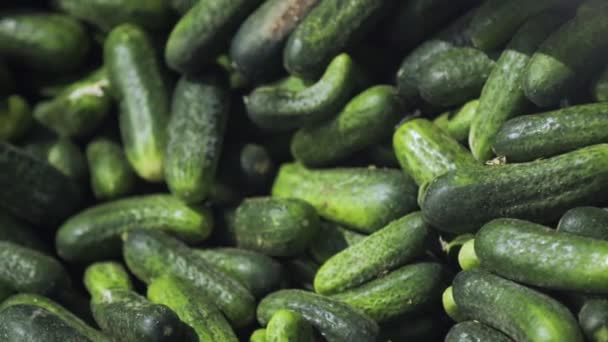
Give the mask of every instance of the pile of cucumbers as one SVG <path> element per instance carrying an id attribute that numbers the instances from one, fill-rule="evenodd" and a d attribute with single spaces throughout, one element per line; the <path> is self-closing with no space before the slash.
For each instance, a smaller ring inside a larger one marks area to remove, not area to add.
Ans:
<path id="1" fill-rule="evenodd" d="M 608 0 L 6 0 L 0 2 L 0 342 L 158 341 L 347 342 L 425 341 L 608 342 L 608 112 Z"/>

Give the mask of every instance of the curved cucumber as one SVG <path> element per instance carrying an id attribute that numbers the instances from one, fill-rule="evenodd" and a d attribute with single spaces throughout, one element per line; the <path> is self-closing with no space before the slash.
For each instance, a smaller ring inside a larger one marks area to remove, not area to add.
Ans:
<path id="1" fill-rule="evenodd" d="M 309 252 L 314 260 L 320 263 L 324 262 L 334 255 L 354 244 L 358 243 L 367 236 L 344 228 L 332 222 L 321 222 L 319 231 L 311 244 Z"/>
<path id="2" fill-rule="evenodd" d="M 603 208 L 591 207 L 577 207 L 569 210 L 561 217 L 557 227 L 557 231 L 584 236 L 596 239 L 604 240 L 608 240 L 608 210 Z"/>
<path id="3" fill-rule="evenodd" d="M 272 316 L 266 328 L 266 341 L 271 342 L 279 342 L 283 341 L 296 342 L 309 342 L 314 341 L 314 338 L 312 326 L 299 314 L 290 310 L 282 309 L 275 312 Z"/>
<path id="4" fill-rule="evenodd" d="M 19 138 L 25 134 L 30 127 L 32 122 L 32 116 L 30 107 L 24 98 L 18 95 L 11 95 L 0 101 L 0 141 L 12 141 Z"/>
<path id="5" fill-rule="evenodd" d="M 604 342 L 608 341 L 608 300 L 604 299 L 593 299 L 587 301 L 579 312 L 578 319 L 580 325 L 588 341 L 595 342 Z"/>
<path id="6" fill-rule="evenodd" d="M 14 217 L 0 208 L 0 241 L 9 241 L 25 247 L 44 252 L 49 252 L 49 249 L 46 243 L 41 239 L 30 225 Z"/>
<path id="7" fill-rule="evenodd" d="M 135 174 L 125 156 L 124 151 L 120 145 L 107 139 L 102 138 L 92 141 L 87 145 L 86 152 L 90 177 L 91 187 L 96 198 L 102 200 L 113 199 L 127 195 L 132 191 L 135 181 Z"/>
<path id="8" fill-rule="evenodd" d="M 459 323 L 453 326 L 445 337 L 445 342 L 482 342 L 486 341 L 499 342 L 509 342 L 513 340 L 499 331 L 476 321 L 468 321 Z"/>
<path id="9" fill-rule="evenodd" d="M 462 143 L 467 141 L 472 123 L 475 119 L 479 102 L 478 98 L 468 102 L 456 111 L 449 111 L 442 114 L 433 120 L 433 123 L 444 131 L 455 140 Z"/>

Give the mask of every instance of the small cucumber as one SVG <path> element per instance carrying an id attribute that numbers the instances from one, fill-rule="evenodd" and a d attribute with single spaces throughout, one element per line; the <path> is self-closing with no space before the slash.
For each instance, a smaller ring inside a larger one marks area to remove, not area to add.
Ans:
<path id="1" fill-rule="evenodd" d="M 284 309 L 280 309 L 273 314 L 266 328 L 266 342 L 310 342 L 314 341 L 313 328 L 301 315 L 293 311 Z"/>
<path id="2" fill-rule="evenodd" d="M 455 140 L 462 143 L 467 141 L 472 123 L 475 119 L 479 102 L 478 98 L 468 102 L 456 111 L 449 111 L 442 114 L 433 120 L 433 123 L 440 128 Z"/>
<path id="3" fill-rule="evenodd" d="M 592 95 L 595 100 L 599 102 L 608 102 L 608 68 L 605 68 L 593 83 L 592 86 Z"/>
<path id="4" fill-rule="evenodd" d="M 404 264 L 423 252 L 432 234 L 430 228 L 423 220 L 420 212 L 414 212 L 390 223 L 385 227 L 370 235 L 359 242 L 345 249 L 327 260 L 317 272 L 314 281 L 315 291 L 324 295 L 338 293 L 364 283 Z"/>
<path id="5" fill-rule="evenodd" d="M 319 231 L 311 244 L 309 252 L 316 262 L 323 263 L 331 257 L 350 246 L 355 244 L 364 239 L 367 236 L 344 228 L 339 225 L 332 222 L 321 222 Z"/>
<path id="6" fill-rule="evenodd" d="M 475 252 L 475 239 L 470 239 L 462 245 L 458 255 L 458 263 L 462 270 L 469 270 L 477 268 L 480 266 L 480 261 Z"/>
<path id="7" fill-rule="evenodd" d="M 61 173 L 79 183 L 84 183 L 88 175 L 88 170 L 87 161 L 84 154 L 78 146 L 70 140 L 66 138 L 60 138 L 54 141 L 35 143 L 24 146 L 25 150 L 31 153 L 36 157 L 47 162 L 61 172 Z"/>
<path id="8" fill-rule="evenodd" d="M 453 290 L 452 286 L 448 286 L 445 290 L 442 295 L 442 304 L 445 312 L 450 318 L 456 322 L 461 322 L 467 320 L 460 311 L 454 300 L 453 295 Z"/>
<path id="9" fill-rule="evenodd" d="M 482 323 L 475 321 L 466 321 L 455 325 L 452 327 L 445 338 L 445 342 L 482 342 L 486 341 L 499 342 L 511 342 L 513 340 L 501 332 L 490 327 Z"/>
<path id="10" fill-rule="evenodd" d="M 103 138 L 98 138 L 88 144 L 86 150 L 86 154 L 90 176 L 91 187 L 95 196 L 99 200 L 106 200 L 119 198 L 129 194 L 133 189 L 135 181 L 135 174 L 129 163 L 121 146 L 113 141 Z"/>
<path id="11" fill-rule="evenodd" d="M 604 299 L 594 299 L 592 300 L 588 300 L 579 312 L 578 319 L 580 325 L 588 341 L 593 342 L 604 342 L 608 341 L 608 300 Z"/>
<path id="12" fill-rule="evenodd" d="M 267 148 L 262 145 L 249 143 L 226 147 L 219 164 L 218 177 L 227 183 L 233 185 L 243 193 L 248 195 L 265 193 L 271 184 L 275 171 L 275 166 L 273 158 Z"/>
<path id="13" fill-rule="evenodd" d="M 28 104 L 24 98 L 18 95 L 11 95 L 0 101 L 0 141 L 12 141 L 17 139 L 24 135 L 30 127 L 32 122 L 32 116 L 29 104 Z"/>
<path id="14" fill-rule="evenodd" d="M 254 331 L 250 337 L 249 341 L 252 342 L 267 342 L 266 337 L 266 329 L 262 328 Z"/>
<path id="15" fill-rule="evenodd" d="M 112 289 L 117 288 L 129 290 L 135 289 L 129 275 L 123 265 L 117 262 L 96 262 L 89 265 L 85 270 L 83 278 L 83 282 L 87 290 L 90 294 L 92 298 L 100 298 L 106 295 L 106 293 Z"/>
<path id="16" fill-rule="evenodd" d="M 31 226 L 25 222 L 14 217 L 5 211 L 0 209 L 0 241 L 9 241 L 25 247 L 47 253 L 49 249 L 45 242 L 43 242 Z"/>
<path id="17" fill-rule="evenodd" d="M 577 207 L 569 210 L 561 217 L 557 227 L 557 231 L 562 232 L 579 235 L 601 240 L 608 240 L 608 210 L 603 208 L 591 207 Z"/>

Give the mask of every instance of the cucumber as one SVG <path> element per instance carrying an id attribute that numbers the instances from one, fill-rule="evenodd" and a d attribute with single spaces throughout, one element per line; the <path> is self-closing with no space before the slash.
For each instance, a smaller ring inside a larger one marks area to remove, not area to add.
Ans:
<path id="1" fill-rule="evenodd" d="M 396 268 L 406 263 L 422 253 L 430 240 L 432 235 L 430 228 L 423 220 L 420 212 L 414 212 L 390 223 L 385 227 L 328 259 L 317 272 L 314 281 L 315 291 L 323 295 L 334 294 L 355 287 Z"/>
<path id="2" fill-rule="evenodd" d="M 466 103 L 456 111 L 449 111 L 440 115 L 433 120 L 434 124 L 441 129 L 458 142 L 466 142 L 469 135 L 470 128 L 472 123 L 475 119 L 479 102 L 477 98 Z"/>
<path id="3" fill-rule="evenodd" d="M 188 10 L 192 8 L 198 1 L 199 0 L 169 0 L 168 2 L 170 7 L 180 14 L 182 15 L 188 12 Z"/>
<path id="4" fill-rule="evenodd" d="M 352 245 L 357 243 L 364 239 L 367 236 L 344 228 L 339 225 L 332 222 L 321 222 L 319 231 L 311 244 L 309 253 L 316 262 L 323 263 L 331 257 L 336 254 Z"/>
<path id="5" fill-rule="evenodd" d="M 129 194 L 133 189 L 135 181 L 135 174 L 128 161 L 121 146 L 113 141 L 103 138 L 98 138 L 89 143 L 86 148 L 86 154 L 90 176 L 90 182 L 93 193 L 98 200 L 107 200 L 119 198 Z"/>
<path id="6" fill-rule="evenodd" d="M 476 231 L 483 224 L 494 218 L 509 217 L 525 219 L 542 223 L 557 219 L 568 209 L 577 206 L 593 204 L 604 200 L 608 182 L 608 175 L 605 171 L 608 166 L 608 145 L 594 145 L 548 159 L 527 163 L 502 165 L 451 171 L 429 183 L 421 191 L 420 201 L 424 218 L 433 226 L 441 230 L 458 233 Z"/>
<path id="7" fill-rule="evenodd" d="M 169 118 L 169 99 L 161 74 L 161 66 L 147 34 L 139 27 L 129 24 L 122 24 L 113 29 L 107 37 L 104 46 L 104 61 L 108 74 L 113 94 L 120 103 L 120 130 L 125 151 L 127 158 L 138 175 L 147 181 L 161 181 L 163 174 L 163 164 L 167 134 L 166 129 Z"/>
<path id="8" fill-rule="evenodd" d="M 365 341 L 375 341 L 379 330 L 376 323 L 366 315 L 355 310 L 349 306 L 333 299 L 310 292 L 292 289 L 278 291 L 271 294 L 263 299 L 259 304 L 257 310 L 258 321 L 263 325 L 267 324 L 275 313 L 282 309 L 287 309 L 298 313 L 314 326 L 328 342 L 348 341 L 354 342 Z"/>
<path id="9" fill-rule="evenodd" d="M 608 242 L 591 238 L 556 231 L 547 227 L 526 221 L 513 219 L 496 219 L 484 225 L 475 237 L 475 251 L 480 261 L 482 267 L 502 276 L 525 284 L 547 288 L 586 293 L 608 293 L 608 272 L 603 262 L 608 256 Z"/>
<path id="10" fill-rule="evenodd" d="M 468 150 L 437 126 L 427 119 L 418 118 L 404 122 L 395 132 L 393 136 L 393 147 L 398 160 L 403 170 L 419 185 L 431 181 L 437 177 L 451 170 L 475 167 L 479 166 Z"/>
<path id="11" fill-rule="evenodd" d="M 86 159 L 83 153 L 77 145 L 67 138 L 60 138 L 53 141 L 32 143 L 25 146 L 25 150 L 38 158 L 47 162 L 63 174 L 80 184 L 84 182 L 88 175 L 88 168 Z"/>
<path id="12" fill-rule="evenodd" d="M 202 201 L 206 198 L 215 179 L 215 175 L 222 147 L 223 137 L 229 110 L 229 104 L 228 93 L 222 86 L 212 79 L 199 79 L 182 77 L 178 83 L 173 95 L 172 112 L 168 128 L 168 138 L 164 168 L 165 178 L 169 188 L 174 195 L 189 203 L 197 203 Z"/>
<path id="13" fill-rule="evenodd" d="M 461 269 L 465 270 L 469 270 L 477 268 L 480 266 L 480 261 L 475 252 L 475 239 L 470 239 L 462 245 L 458 255 L 458 262 Z"/>
<path id="14" fill-rule="evenodd" d="M 323 170 L 309 170 L 299 164 L 289 163 L 281 166 L 272 188 L 272 195 L 276 197 L 298 198 L 309 202 L 317 211 L 321 217 L 361 232 L 370 233 L 379 229 L 391 221 L 416 209 L 416 195 L 417 187 L 411 178 L 396 170 L 390 169 L 343 168 Z"/>
<path id="15" fill-rule="evenodd" d="M 246 78 L 258 81 L 271 79 L 281 73 L 282 51 L 287 39 L 297 26 L 306 16 L 310 10 L 320 2 L 319 0 L 271 0 L 262 3 L 242 24 L 232 39 L 230 47 L 230 56 L 237 70 L 244 74 Z"/>
<path id="16" fill-rule="evenodd" d="M 43 242 L 30 225 L 25 222 L 14 217 L 0 208 L 0 241 L 9 241 L 19 245 L 46 253 L 49 249 L 45 242 Z"/>
<path id="17" fill-rule="evenodd" d="M 32 116 L 29 104 L 28 104 L 24 98 L 19 95 L 10 95 L 2 100 L 0 103 L 0 141 L 12 141 L 17 139 L 24 135 L 30 127 L 32 122 Z"/>
<path id="18" fill-rule="evenodd" d="M 543 13 L 529 19 L 516 33 L 502 53 L 482 90 L 479 102 L 479 115 L 475 117 L 471 126 L 469 141 L 469 145 L 475 158 L 481 161 L 485 161 L 492 158 L 493 154 L 492 149 L 497 133 L 505 122 L 510 118 L 521 114 L 530 104 L 524 93 L 522 82 L 526 66 L 532 55 L 545 38 L 563 22 L 563 16 L 559 16 L 553 13 Z"/>
<path id="19" fill-rule="evenodd" d="M 182 321 L 192 327 L 195 331 L 199 341 L 216 341 L 220 342 L 229 341 L 237 342 L 238 340 L 234 332 L 220 311 L 211 300 L 206 297 L 198 290 L 186 282 L 171 276 L 162 276 L 153 280 L 149 285 L 147 291 L 147 297 L 154 303 L 165 305 L 173 310 L 179 317 Z"/>
<path id="20" fill-rule="evenodd" d="M 249 341 L 252 342 L 266 342 L 266 329 L 262 328 L 255 330 L 250 337 Z"/>
<path id="21" fill-rule="evenodd" d="M 508 342 L 513 340 L 499 331 L 476 321 L 466 321 L 455 325 L 452 327 L 445 338 L 445 342 L 483 342 L 487 341 L 498 342 Z"/>
<path id="22" fill-rule="evenodd" d="M 605 68 L 593 83 L 591 89 L 593 98 L 599 102 L 608 102 L 608 68 Z"/>
<path id="23" fill-rule="evenodd" d="M 86 268 L 84 273 L 83 282 L 87 290 L 90 294 L 92 298 L 101 298 L 107 295 L 109 291 L 116 288 L 128 290 L 133 290 L 134 287 L 127 271 L 121 263 L 109 261 L 111 262 L 96 262 L 91 264 Z"/>
<path id="24" fill-rule="evenodd" d="M 593 300 L 588 300 L 579 312 L 578 316 L 578 320 L 582 330 L 587 338 L 588 341 L 595 342 L 604 342 L 608 341 L 608 300 L 604 299 L 595 299 Z"/>
<path id="25" fill-rule="evenodd" d="M 390 133 L 399 120 L 401 115 L 399 100 L 394 87 L 385 85 L 379 85 L 367 89 L 353 98 L 348 103 L 336 117 L 320 124 L 302 128 L 295 133 L 291 142 L 291 151 L 295 159 L 304 165 L 311 167 L 323 166 L 343 160 L 365 148 L 381 141 L 390 136 Z"/>
<path id="26" fill-rule="evenodd" d="M 260 4 L 262 0 L 213 0 L 211 1 L 199 1 L 177 22 L 169 36 L 165 50 L 165 60 L 171 68 L 182 73 L 190 73 L 198 71 L 207 63 L 215 59 L 225 47 L 224 43 L 236 30 L 240 22 L 254 9 Z"/>
<path id="27" fill-rule="evenodd" d="M 483 271 L 471 271 L 461 271 L 453 280 L 453 292 L 456 303 L 465 316 L 501 331 L 516 341 L 566 341 L 570 342 L 583 341 L 583 337 L 575 319 L 568 309 L 558 302 L 546 295 L 526 287 Z"/>
<path id="28" fill-rule="evenodd" d="M 439 242 L 440 244 L 441 250 L 446 256 L 448 265 L 453 268 L 458 268 L 458 255 L 463 245 L 468 241 L 474 238 L 474 234 L 468 233 L 454 236 L 440 236 Z"/>
<path id="29" fill-rule="evenodd" d="M 310 245 L 319 229 L 319 219 L 313 206 L 302 200 L 281 198 L 261 197 L 247 199 L 237 208 L 235 219 L 235 230 L 237 245 L 242 248 L 249 249 L 271 256 L 293 256 L 304 252 Z"/>
<path id="30" fill-rule="evenodd" d="M 284 50 L 283 63 L 290 74 L 305 78 L 314 78 L 320 74 L 325 66 L 338 54 L 368 32 L 378 20 L 386 8 L 384 0 L 327 0 L 319 3 L 301 22 L 289 37 Z M 319 30 L 322 26 L 323 30 Z"/>
<path id="31" fill-rule="evenodd" d="M 289 283 L 292 287 L 304 289 L 310 291 L 314 291 L 314 278 L 320 266 L 319 264 L 315 262 L 312 258 L 306 255 L 304 255 L 293 259 L 287 260 L 285 268 L 289 270 Z"/>
<path id="32" fill-rule="evenodd" d="M 218 176 L 223 179 L 228 183 L 238 187 L 240 191 L 248 195 L 262 193 L 266 192 L 272 181 L 275 171 L 275 166 L 273 158 L 267 148 L 258 144 L 248 143 L 246 144 L 227 147 L 220 161 Z"/>
<path id="33" fill-rule="evenodd" d="M 266 130 L 277 131 L 283 131 L 301 127 L 308 124 L 318 123 L 329 119 L 349 101 L 351 95 L 356 89 L 360 72 L 348 54 L 343 53 L 337 56 L 328 64 L 323 75 L 312 85 L 299 84 L 302 80 L 290 77 L 278 83 L 257 87 L 244 100 L 249 118 L 258 126 Z"/>
<path id="34" fill-rule="evenodd" d="M 153 279 L 165 274 L 175 276 L 199 289 L 204 295 L 211 299 L 214 303 L 224 314 L 235 328 L 244 327 L 253 320 L 255 308 L 255 300 L 252 294 L 239 282 L 213 266 L 179 241 L 159 231 L 134 230 L 128 233 L 123 248 L 123 256 L 130 270 L 141 280 L 149 284 Z"/>
<path id="35" fill-rule="evenodd" d="M 445 290 L 442 295 L 442 304 L 445 312 L 450 318 L 456 322 L 461 322 L 466 320 L 466 318 L 460 311 L 454 300 L 453 295 L 453 290 L 452 286 L 448 286 Z"/>
<path id="36" fill-rule="evenodd" d="M 314 338 L 312 326 L 299 314 L 290 310 L 280 309 L 273 314 L 266 328 L 266 341 L 271 342 L 309 342 L 314 341 Z"/>
<path id="37" fill-rule="evenodd" d="M 439 296 L 446 286 L 446 272 L 442 265 L 432 262 L 423 262 L 404 266 L 392 271 L 380 278 L 373 280 L 355 288 L 333 295 L 332 298 L 345 303 L 367 315 L 378 322 L 384 322 L 404 314 L 417 312 L 436 303 Z"/>
<path id="38" fill-rule="evenodd" d="M 9 60 L 40 72 L 61 73 L 77 70 L 83 63 L 89 51 L 90 41 L 84 26 L 74 18 L 60 14 L 36 12 L 12 13 L 5 12 L 0 17 L 0 54 Z"/>
<path id="39" fill-rule="evenodd" d="M 527 161 L 549 157 L 590 145 L 608 142 L 608 135 L 606 131 L 608 124 L 608 103 L 592 103 L 594 104 L 578 105 L 539 114 L 526 115 L 511 119 L 502 125 L 496 136 L 493 148 L 498 154 L 506 157 L 508 161 Z"/>
<path id="40" fill-rule="evenodd" d="M 569 210 L 561 217 L 557 227 L 557 231 L 562 232 L 579 235 L 601 240 L 608 240 L 608 210 L 602 208 L 592 207 L 577 207 Z"/>
<path id="41" fill-rule="evenodd" d="M 99 260 L 105 258 L 118 256 L 120 252 L 120 235 L 134 229 L 163 230 L 175 235 L 187 242 L 194 243 L 202 241 L 210 235 L 213 224 L 213 220 L 210 210 L 202 206 L 189 206 L 173 196 L 166 194 L 155 194 L 149 195 L 135 196 L 97 205 L 81 212 L 67 220 L 59 229 L 56 236 L 56 247 L 59 255 L 66 260 L 81 262 Z"/>

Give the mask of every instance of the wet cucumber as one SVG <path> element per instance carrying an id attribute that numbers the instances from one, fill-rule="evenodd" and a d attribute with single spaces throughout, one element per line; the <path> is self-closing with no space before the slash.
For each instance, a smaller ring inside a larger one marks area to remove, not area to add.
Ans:
<path id="1" fill-rule="evenodd" d="M 21 220 L 14 217 L 0 208 L 0 241 L 9 241 L 25 247 L 44 252 L 48 252 L 49 249 L 45 242 L 43 242 L 31 226 Z"/>
<path id="2" fill-rule="evenodd" d="M 0 141 L 12 141 L 17 139 L 24 135 L 31 125 L 32 121 L 32 116 L 30 107 L 24 98 L 18 95 L 10 95 L 0 101 Z"/>
<path id="3" fill-rule="evenodd" d="M 319 231 L 311 244 L 309 253 L 316 262 L 323 263 L 331 257 L 350 246 L 355 244 L 364 239 L 367 236 L 344 228 L 339 225 L 332 222 L 321 222 Z"/>
<path id="4" fill-rule="evenodd" d="M 608 300 L 604 299 L 593 299 L 587 301 L 579 312 L 578 319 L 580 326 L 588 341 L 595 342 L 604 342 L 608 341 Z"/>
<path id="5" fill-rule="evenodd" d="M 283 342 L 287 341 L 292 342 L 311 342 L 315 340 L 314 338 L 312 326 L 299 314 L 290 310 L 282 309 L 275 312 L 268 323 L 266 329 L 266 342 Z"/>
<path id="6" fill-rule="evenodd" d="M 433 120 L 433 123 L 444 131 L 455 140 L 462 143 L 467 141 L 472 123 L 475 119 L 479 102 L 478 98 L 468 102 L 456 111 L 449 111 L 442 114 Z"/>
<path id="7" fill-rule="evenodd" d="M 557 231 L 584 236 L 596 239 L 604 240 L 608 240 L 608 210 L 603 208 L 591 207 L 577 207 L 569 210 L 561 217 L 557 227 Z"/>
<path id="8" fill-rule="evenodd" d="M 99 138 L 94 140 L 87 145 L 86 152 L 90 177 L 91 187 L 96 198 L 100 200 L 106 200 L 113 199 L 127 195 L 132 191 L 135 181 L 135 174 L 128 161 L 121 146 L 114 142 L 104 138 Z"/>
<path id="9" fill-rule="evenodd" d="M 476 321 L 466 321 L 455 325 L 452 327 L 445 338 L 445 342 L 482 342 L 486 341 L 499 342 L 508 342 L 512 341 L 510 338 L 499 331 L 492 328 L 491 327 Z"/>
<path id="10" fill-rule="evenodd" d="M 26 151 L 38 158 L 47 162 L 66 176 L 79 183 L 83 183 L 87 177 L 88 173 L 88 168 L 86 159 L 84 154 L 78 146 L 70 140 L 66 138 L 60 138 L 56 140 L 48 142 L 42 142 L 30 144 L 24 147 Z"/>

